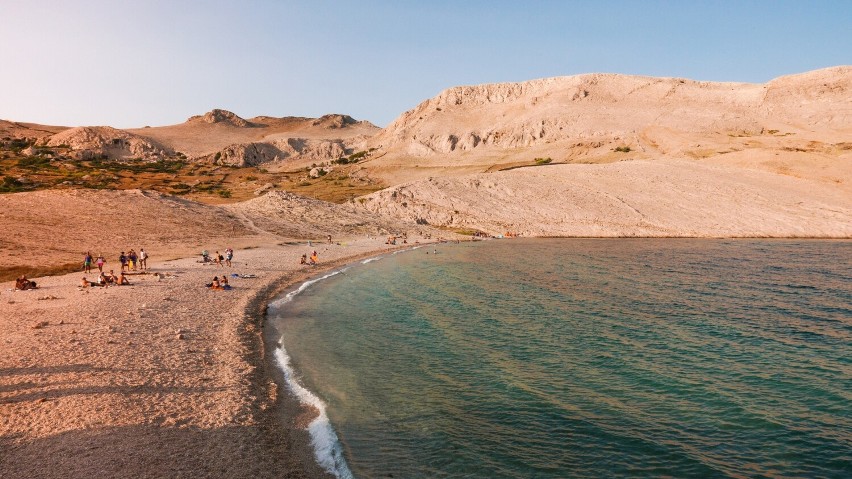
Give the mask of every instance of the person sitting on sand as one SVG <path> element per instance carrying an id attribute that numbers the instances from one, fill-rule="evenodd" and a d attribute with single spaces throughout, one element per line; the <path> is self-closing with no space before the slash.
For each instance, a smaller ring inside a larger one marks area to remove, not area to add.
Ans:
<path id="1" fill-rule="evenodd" d="M 123 271 L 121 271 L 118 279 L 116 283 L 118 285 L 132 285 L 126 277 Z"/>
<path id="2" fill-rule="evenodd" d="M 28 280 L 25 275 L 23 275 L 16 280 L 15 289 L 18 290 L 28 290 L 37 288 L 36 282 Z"/>
<path id="3" fill-rule="evenodd" d="M 306 253 L 302 255 L 300 259 L 300 264 L 307 264 L 307 255 Z"/>
<path id="4" fill-rule="evenodd" d="M 110 283 L 116 283 L 118 279 L 114 273 L 114 270 L 110 270 L 109 274 L 107 275 L 106 276 L 107 282 Z"/>
<path id="5" fill-rule="evenodd" d="M 80 287 L 83 288 L 87 288 L 91 286 L 91 283 L 87 280 L 88 279 L 84 276 L 81 281 Z"/>
<path id="6" fill-rule="evenodd" d="M 207 284 L 207 287 L 214 290 L 219 290 L 224 289 L 217 275 L 213 279 L 212 283 Z"/>
<path id="7" fill-rule="evenodd" d="M 229 290 L 232 288 L 229 284 L 227 277 L 228 276 L 223 276 L 220 281 L 220 284 L 223 290 Z"/>
<path id="8" fill-rule="evenodd" d="M 310 264 L 312 265 L 316 265 L 318 262 L 318 255 L 316 251 L 313 251 L 313 252 L 310 258 Z"/>
<path id="9" fill-rule="evenodd" d="M 98 285 L 105 287 L 107 286 L 109 282 L 106 276 L 103 272 L 101 272 L 96 280 Z"/>

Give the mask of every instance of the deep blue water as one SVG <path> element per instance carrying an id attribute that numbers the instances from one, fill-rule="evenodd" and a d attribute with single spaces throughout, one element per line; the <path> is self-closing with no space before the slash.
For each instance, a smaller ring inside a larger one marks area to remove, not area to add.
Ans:
<path id="1" fill-rule="evenodd" d="M 424 247 L 361 264 L 317 282 L 271 307 L 271 323 L 281 337 L 281 355 L 306 401 L 315 399 L 329 422 L 314 425 L 320 458 L 341 477 L 599 478 L 606 477 L 852 477 L 852 241 L 661 240 L 560 240 L 509 240 Z"/>

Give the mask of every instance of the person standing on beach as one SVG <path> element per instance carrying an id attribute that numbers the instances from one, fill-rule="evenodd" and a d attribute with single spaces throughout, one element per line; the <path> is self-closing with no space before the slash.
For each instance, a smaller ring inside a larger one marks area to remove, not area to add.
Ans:
<path id="1" fill-rule="evenodd" d="M 145 252 L 144 248 L 140 248 L 139 257 L 138 255 L 139 261 L 140 269 L 145 270 L 147 270 L 147 260 L 149 256 L 147 252 Z"/>
<path id="2" fill-rule="evenodd" d="M 119 257 L 119 260 L 121 268 L 120 271 L 122 272 L 126 270 L 127 268 L 127 256 L 126 256 L 124 251 L 122 251 Z"/>
<path id="3" fill-rule="evenodd" d="M 105 263 L 105 259 L 102 253 L 100 253 L 96 260 L 96 264 L 98 268 L 101 273 L 103 272 L 103 267 Z"/>
<path id="4" fill-rule="evenodd" d="M 83 270 L 87 273 L 91 273 L 91 265 L 93 261 L 93 259 L 91 253 L 87 251 L 84 255 L 84 261 Z"/>
<path id="5" fill-rule="evenodd" d="M 130 264 L 130 268 L 135 271 L 137 267 L 137 261 L 138 257 L 137 254 L 134 249 L 131 249 L 128 255 L 128 257 Z"/>
<path id="6" fill-rule="evenodd" d="M 225 254 L 225 261 L 227 266 L 231 268 L 232 264 L 231 261 L 233 257 L 233 249 L 229 247 L 229 248 L 226 249 Z"/>

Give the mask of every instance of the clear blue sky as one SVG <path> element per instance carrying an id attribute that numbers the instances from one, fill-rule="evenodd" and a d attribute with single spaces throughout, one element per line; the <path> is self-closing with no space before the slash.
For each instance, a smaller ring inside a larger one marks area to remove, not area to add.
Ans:
<path id="1" fill-rule="evenodd" d="M 216 107 L 231 110 L 241 116 L 314 116 L 340 112 L 384 126 L 407 109 L 451 86 L 512 81 L 595 72 L 603 72 L 692 78 L 697 80 L 763 82 L 781 75 L 852 63 L 852 0 L 818 1 L 461 1 L 260 1 L 104 0 L 80 1 L 0 0 L 0 119 L 64 125 L 111 125 L 119 128 L 173 124 Z"/>

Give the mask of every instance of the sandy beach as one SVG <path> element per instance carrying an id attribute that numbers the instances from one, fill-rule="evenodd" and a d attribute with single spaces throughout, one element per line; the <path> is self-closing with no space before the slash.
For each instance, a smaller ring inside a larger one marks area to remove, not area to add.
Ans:
<path id="1" fill-rule="evenodd" d="M 128 276 L 133 285 L 83 289 L 78 286 L 84 273 L 38 278 L 38 290 L 12 291 L 13 283 L 3 283 L 0 297 L 0 473 L 3 478 L 98 477 L 322 477 L 327 474 L 315 463 L 305 427 L 311 414 L 275 382 L 276 372 L 264 344 L 262 321 L 269 300 L 296 283 L 322 271 L 388 250 L 383 238 L 362 237 L 333 244 L 268 242 L 250 249 L 236 249 L 232 268 L 200 263 L 197 257 L 150 263 L 148 273 Z M 212 291 L 203 286 L 222 273 L 230 275 L 232 291 Z M 299 265 L 299 256 L 317 250 L 321 264 L 314 267 Z M 150 247 L 152 256 L 167 257 L 167 252 Z M 227 244 L 209 246 L 223 251 Z"/>

